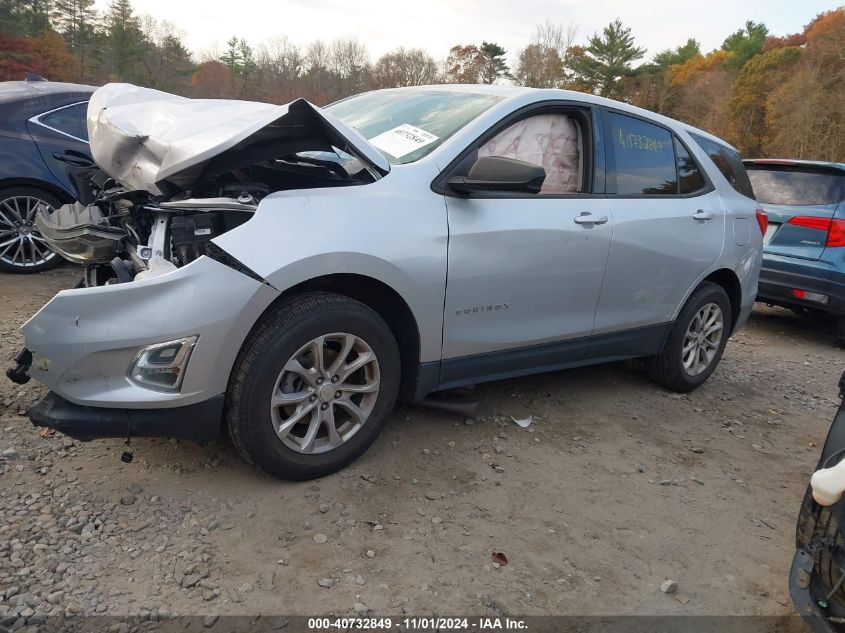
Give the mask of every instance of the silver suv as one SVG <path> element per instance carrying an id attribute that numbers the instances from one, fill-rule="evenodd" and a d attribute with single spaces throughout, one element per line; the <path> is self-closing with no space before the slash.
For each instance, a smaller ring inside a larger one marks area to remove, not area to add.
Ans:
<path id="1" fill-rule="evenodd" d="M 78 437 L 168 436 L 209 442 L 224 425 L 244 457 L 279 478 L 308 479 L 335 471 L 361 455 L 382 431 L 398 398 L 413 403 L 434 392 L 470 384 L 627 358 L 645 358 L 653 380 L 674 391 L 691 391 L 715 370 L 730 334 L 746 321 L 756 297 L 764 224 L 737 151 L 705 132 L 629 105 L 575 92 L 496 86 L 436 86 L 377 91 L 358 95 L 321 109 L 301 100 L 284 105 L 192 99 L 115 83 L 94 93 L 87 115 L 93 157 L 106 174 L 92 199 L 38 216 L 37 227 L 59 254 L 87 265 L 84 288 L 62 291 L 23 326 L 26 345 L 9 375 L 19 382 L 33 376 L 52 390 L 29 414 L 33 422 Z"/>

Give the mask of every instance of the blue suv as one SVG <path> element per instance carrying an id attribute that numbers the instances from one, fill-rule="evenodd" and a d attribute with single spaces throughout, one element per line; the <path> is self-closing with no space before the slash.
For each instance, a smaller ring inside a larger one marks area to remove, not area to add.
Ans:
<path id="1" fill-rule="evenodd" d="M 768 214 L 769 224 L 764 239 L 764 253 L 757 300 L 802 311 L 827 313 L 837 319 L 837 339 L 845 345 L 845 163 L 788 160 L 748 159 L 744 163 L 760 206 Z"/>

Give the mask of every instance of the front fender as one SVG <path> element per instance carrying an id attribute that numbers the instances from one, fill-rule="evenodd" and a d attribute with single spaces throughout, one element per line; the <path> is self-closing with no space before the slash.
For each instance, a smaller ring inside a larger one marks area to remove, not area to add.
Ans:
<path id="1" fill-rule="evenodd" d="M 321 276 L 336 274 L 356 274 L 372 278 L 389 286 L 403 298 L 415 317 L 420 332 L 420 362 L 440 360 L 443 310 L 446 282 L 448 231 L 445 201 L 442 196 L 431 191 L 427 185 L 435 175 L 433 164 L 416 167 L 397 166 L 381 180 L 367 185 L 280 192 L 266 197 L 248 222 L 216 238 L 214 242 L 280 291 Z"/>

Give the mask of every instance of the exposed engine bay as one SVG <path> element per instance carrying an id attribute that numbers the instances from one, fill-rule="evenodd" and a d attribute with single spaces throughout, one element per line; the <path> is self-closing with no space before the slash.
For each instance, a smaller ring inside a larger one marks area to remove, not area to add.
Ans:
<path id="1" fill-rule="evenodd" d="M 172 198 L 153 195 L 145 191 L 129 191 L 110 180 L 106 181 L 93 202 L 84 206 L 79 202 L 61 207 L 49 215 L 39 214 L 36 219 L 38 229 L 54 250 L 70 261 L 87 265 L 84 286 L 94 286 L 143 279 L 169 272 L 209 253 L 212 239 L 246 222 L 256 210 L 262 199 L 273 191 L 282 190 L 280 178 L 272 185 L 249 180 L 250 169 L 238 171 L 243 180 L 227 179 L 184 192 Z M 277 169 L 296 176 L 296 186 L 289 182 L 287 188 L 350 184 L 361 181 L 344 172 L 342 165 L 322 166 L 312 161 L 306 163 L 277 161 L 280 165 Z M 369 181 L 365 174 L 359 177 Z"/>
<path id="2" fill-rule="evenodd" d="M 102 171 L 96 172 L 77 202 L 36 216 L 37 229 L 53 249 L 69 261 L 87 265 L 84 286 L 122 283 L 166 274 L 214 251 L 212 239 L 247 222 L 266 196 L 280 191 L 366 184 L 378 179 L 389 169 L 355 131 L 301 99 L 283 107 L 249 102 L 194 100 L 127 85 L 111 84 L 95 92 L 89 104 L 88 123 L 92 154 Z"/>

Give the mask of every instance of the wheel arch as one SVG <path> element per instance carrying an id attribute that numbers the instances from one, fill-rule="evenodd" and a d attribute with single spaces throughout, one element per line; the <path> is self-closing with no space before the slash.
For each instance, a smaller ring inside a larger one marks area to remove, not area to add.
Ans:
<path id="1" fill-rule="evenodd" d="M 19 177 L 0 179 L 0 190 L 16 187 L 30 187 L 42 190 L 53 195 L 65 204 L 74 202 L 73 196 L 67 191 L 54 183 L 32 178 Z"/>
<path id="2" fill-rule="evenodd" d="M 741 283 L 737 275 L 734 271 L 727 268 L 723 268 L 712 272 L 705 277 L 699 284 L 706 282 L 713 283 L 723 288 L 728 296 L 731 308 L 731 332 L 732 334 L 738 320 L 741 309 L 742 295 L 742 288 Z"/>
<path id="3" fill-rule="evenodd" d="M 284 290 L 265 312 L 272 310 L 280 302 L 305 292 L 329 292 L 343 295 L 367 305 L 384 319 L 393 334 L 399 348 L 401 363 L 400 400 L 413 400 L 419 373 L 421 344 L 420 333 L 416 318 L 405 299 L 394 289 L 382 281 L 365 275 L 354 273 L 333 273 L 319 276 L 303 281 Z"/>

